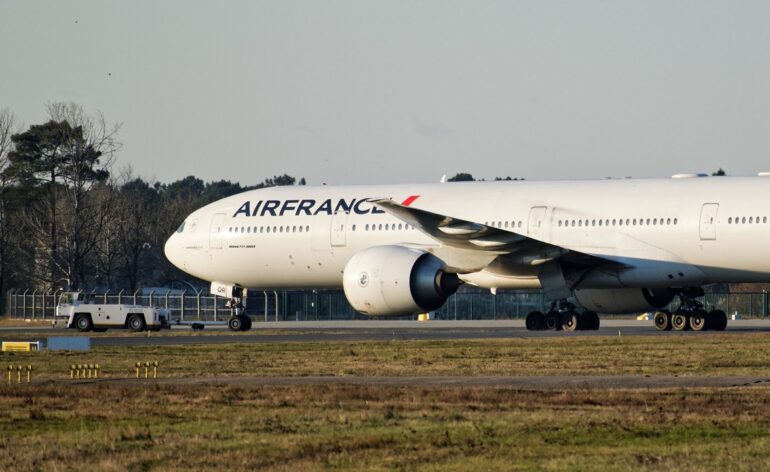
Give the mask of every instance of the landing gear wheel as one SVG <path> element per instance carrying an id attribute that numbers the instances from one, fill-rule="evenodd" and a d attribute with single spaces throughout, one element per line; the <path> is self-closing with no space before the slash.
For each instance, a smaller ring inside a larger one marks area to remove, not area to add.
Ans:
<path id="1" fill-rule="evenodd" d="M 543 330 L 545 326 L 545 316 L 542 312 L 538 311 L 533 311 L 528 314 L 525 321 L 525 325 L 528 331 L 536 331 Z"/>
<path id="2" fill-rule="evenodd" d="M 228 326 L 230 330 L 235 331 L 246 331 L 250 329 L 252 324 L 251 319 L 249 316 L 241 314 L 241 315 L 232 316 L 228 322 Z"/>
<path id="3" fill-rule="evenodd" d="M 82 332 L 86 332 L 93 329 L 93 324 L 90 315 L 86 314 L 78 315 L 75 321 L 75 325 L 78 330 Z"/>
<path id="4" fill-rule="evenodd" d="M 707 321 L 707 316 L 706 312 L 701 310 L 697 310 L 690 315 L 690 326 L 692 330 L 697 331 L 701 331 L 706 329 Z"/>
<path id="5" fill-rule="evenodd" d="M 672 325 L 673 329 L 679 331 L 683 331 L 689 329 L 689 323 L 688 316 L 684 314 L 680 313 L 676 313 L 672 315 Z"/>
<path id="6" fill-rule="evenodd" d="M 600 326 L 600 319 L 597 313 L 593 311 L 586 311 L 583 315 L 583 320 L 584 326 L 580 329 L 591 330 L 598 330 Z"/>
<path id="7" fill-rule="evenodd" d="M 127 323 L 130 330 L 137 332 L 143 331 L 146 329 L 146 325 L 143 315 L 134 314 L 129 316 Z"/>
<path id="8" fill-rule="evenodd" d="M 545 330 L 560 330 L 562 326 L 561 318 L 558 312 L 554 312 L 553 311 L 545 315 Z"/>
<path id="9" fill-rule="evenodd" d="M 664 331 L 668 331 L 672 329 L 672 314 L 665 310 L 656 312 L 653 318 L 654 324 L 657 330 Z"/>
<path id="10" fill-rule="evenodd" d="M 711 320 L 711 324 L 710 329 L 718 331 L 722 331 L 726 329 L 727 323 L 727 316 L 724 311 L 720 310 L 714 310 L 708 314 Z"/>
<path id="11" fill-rule="evenodd" d="M 243 326 L 243 320 L 241 316 L 234 316 L 230 318 L 228 322 L 228 326 L 231 331 L 241 331 Z"/>
<path id="12" fill-rule="evenodd" d="M 565 331 L 575 331 L 582 328 L 583 321 L 576 311 L 569 311 L 564 313 L 562 317 L 562 329 Z"/>

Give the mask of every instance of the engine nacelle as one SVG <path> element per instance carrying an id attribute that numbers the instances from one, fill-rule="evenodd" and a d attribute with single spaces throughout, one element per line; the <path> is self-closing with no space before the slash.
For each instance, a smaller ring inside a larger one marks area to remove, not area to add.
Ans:
<path id="1" fill-rule="evenodd" d="M 457 274 L 444 272 L 445 265 L 443 261 L 429 253 L 394 245 L 368 248 L 357 253 L 346 264 L 343 275 L 343 286 L 346 297 L 354 309 L 364 314 L 375 316 L 412 314 L 434 310 L 442 306 L 450 295 L 456 291 L 460 284 Z"/>
<path id="2" fill-rule="evenodd" d="M 636 313 L 655 310 L 659 309 L 671 302 L 675 294 L 671 289 L 665 289 L 620 288 L 622 289 L 579 289 L 574 291 L 574 295 L 578 303 L 586 309 L 602 313 L 620 314 L 625 313 Z"/>

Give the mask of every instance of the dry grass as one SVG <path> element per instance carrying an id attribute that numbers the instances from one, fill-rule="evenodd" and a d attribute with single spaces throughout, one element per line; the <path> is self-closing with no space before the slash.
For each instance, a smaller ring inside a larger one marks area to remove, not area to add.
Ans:
<path id="1" fill-rule="evenodd" d="M 107 377 L 131 377 L 136 360 L 161 360 L 161 377 L 261 375 L 265 376 L 354 375 L 506 375 L 587 374 L 770 375 L 770 335 L 723 335 L 701 336 L 575 338 L 427 341 L 282 343 L 149 347 L 98 347 L 89 353 L 3 353 L 0 357 L 0 374 L 6 364 L 32 364 L 38 377 L 33 385 L 0 386 L 0 470 L 200 470 L 306 469 L 535 470 L 672 470 L 761 470 L 770 460 L 770 389 L 583 390 L 532 392 L 490 387 L 459 387 L 445 388 L 337 385 L 276 386 L 73 384 L 66 380 L 70 363 L 100 363 Z"/>
<path id="2" fill-rule="evenodd" d="M 130 374 L 136 361 L 161 361 L 163 376 L 179 377 L 225 375 L 275 376 L 430 375 L 657 375 L 737 375 L 770 376 L 770 333 L 759 334 L 694 336 L 521 338 L 513 339 L 424 341 L 270 343 L 252 344 L 112 347 L 100 346 L 87 353 L 69 353 L 59 352 L 0 354 L 0 373 L 7 363 L 32 364 L 41 378 L 52 379 L 67 377 L 69 364 L 99 363 L 107 376 L 124 377 Z"/>
<path id="3" fill-rule="evenodd" d="M 208 385 L 191 388 L 172 386 L 79 385 L 75 388 L 51 384 L 5 392 L 0 399 L 0 469 L 41 470 L 185 470 L 325 469 L 518 470 L 707 470 L 762 470 L 770 459 L 770 393 L 767 389 L 666 391 L 580 391 L 541 393 L 491 388 L 451 388 L 447 389 L 356 386 L 233 387 Z"/>

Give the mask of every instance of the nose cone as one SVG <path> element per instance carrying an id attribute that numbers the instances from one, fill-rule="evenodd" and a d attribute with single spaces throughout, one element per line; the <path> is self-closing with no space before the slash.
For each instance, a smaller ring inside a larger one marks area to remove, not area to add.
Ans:
<path id="1" fill-rule="evenodd" d="M 178 237 L 175 232 L 166 242 L 164 248 L 164 252 L 167 259 L 176 267 L 180 269 L 184 270 L 183 265 L 181 254 L 181 249 L 178 244 Z"/>

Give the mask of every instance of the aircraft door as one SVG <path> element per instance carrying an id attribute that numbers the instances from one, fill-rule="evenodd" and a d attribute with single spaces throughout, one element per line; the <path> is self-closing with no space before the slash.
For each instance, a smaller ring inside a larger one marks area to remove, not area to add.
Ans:
<path id="1" fill-rule="evenodd" d="M 532 207 L 530 211 L 528 225 L 528 236 L 541 241 L 544 235 L 546 223 L 545 221 L 546 217 L 547 207 Z"/>
<path id="2" fill-rule="evenodd" d="M 224 223 L 225 214 L 221 213 L 218 213 L 213 215 L 211 222 L 209 240 L 209 249 L 221 249 L 222 245 L 223 221 Z"/>
<path id="3" fill-rule="evenodd" d="M 330 241 L 332 247 L 345 247 L 347 243 L 347 228 L 346 228 L 348 216 L 348 212 L 342 211 L 338 211 L 333 215 L 332 219 Z"/>
<path id="4" fill-rule="evenodd" d="M 716 240 L 716 226 L 719 204 L 715 203 L 705 203 L 702 208 L 700 218 L 700 240 Z"/>

